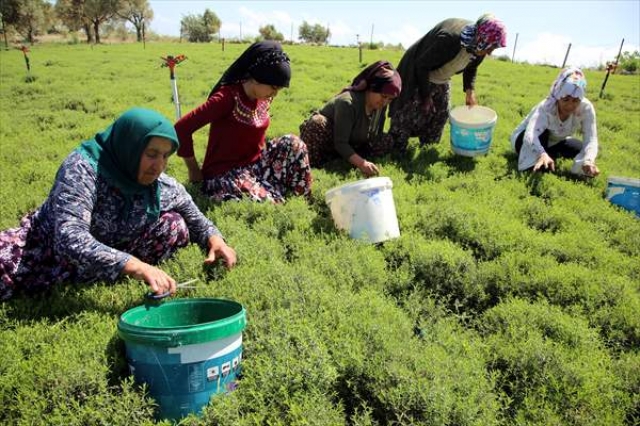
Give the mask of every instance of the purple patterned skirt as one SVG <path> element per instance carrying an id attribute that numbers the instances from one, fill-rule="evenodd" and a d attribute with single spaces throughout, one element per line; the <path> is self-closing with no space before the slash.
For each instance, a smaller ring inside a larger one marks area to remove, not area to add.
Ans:
<path id="1" fill-rule="evenodd" d="M 30 213 L 21 220 L 19 227 L 0 232 L 0 300 L 8 299 L 18 290 L 31 294 L 44 291 L 55 285 L 63 282 L 92 281 L 90 277 L 79 277 L 76 266 L 72 262 L 56 253 L 42 230 L 32 227 L 34 213 Z M 167 212 L 162 214 L 156 222 L 150 226 L 139 236 L 122 247 L 115 248 L 135 256 L 147 263 L 155 264 L 172 256 L 178 248 L 186 246 L 189 241 L 189 232 L 183 217 L 174 212 Z"/>

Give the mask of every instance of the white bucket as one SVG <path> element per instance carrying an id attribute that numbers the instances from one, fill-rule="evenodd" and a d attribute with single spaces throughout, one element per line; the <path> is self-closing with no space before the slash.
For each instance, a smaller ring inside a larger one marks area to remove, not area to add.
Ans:
<path id="1" fill-rule="evenodd" d="M 377 243 L 400 236 L 400 234 L 392 192 L 392 181 L 386 177 L 378 177 L 362 180 L 337 187 L 326 192 L 325 199 L 331 211 L 334 222 L 337 228 L 347 231 L 352 238 L 372 243 Z"/>
<path id="2" fill-rule="evenodd" d="M 623 177 L 609 177 L 607 183 L 607 193 L 606 198 L 612 203 L 620 206 L 628 210 L 635 212 L 636 217 L 640 218 L 640 179 Z"/>
<path id="3" fill-rule="evenodd" d="M 497 115 L 495 111 L 487 107 L 477 105 L 470 108 L 467 106 L 460 106 L 453 109 L 449 112 L 450 126 L 450 137 L 452 150 L 459 155 L 471 157 L 486 154 L 489 150 L 492 141 L 493 131 L 497 121 Z"/>

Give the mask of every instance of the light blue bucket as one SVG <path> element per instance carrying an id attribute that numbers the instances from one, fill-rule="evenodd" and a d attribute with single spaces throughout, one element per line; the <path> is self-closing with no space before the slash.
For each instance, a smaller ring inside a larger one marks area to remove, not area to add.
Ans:
<path id="1" fill-rule="evenodd" d="M 201 298 L 197 299 L 182 299 L 136 307 L 123 313 L 118 324 L 119 335 L 125 342 L 127 360 L 131 371 L 137 383 L 145 383 L 148 387 L 149 393 L 158 403 L 160 410 L 159 417 L 176 420 L 191 413 L 199 413 L 214 395 L 231 391 L 235 388 L 236 378 L 239 373 L 242 359 L 242 332 L 246 324 L 245 309 L 238 303 L 227 300 Z"/>
<path id="2" fill-rule="evenodd" d="M 636 217 L 640 218 L 640 179 L 621 177 L 608 177 L 607 193 L 606 198 L 612 203 L 622 207 L 635 213 Z"/>
<path id="3" fill-rule="evenodd" d="M 470 108 L 466 106 L 460 106 L 453 109 L 449 112 L 450 130 L 450 137 L 452 150 L 459 155 L 470 157 L 486 154 L 489 150 L 491 145 L 493 133 L 497 120 L 497 113 L 488 107 L 480 106 L 474 106 Z"/>

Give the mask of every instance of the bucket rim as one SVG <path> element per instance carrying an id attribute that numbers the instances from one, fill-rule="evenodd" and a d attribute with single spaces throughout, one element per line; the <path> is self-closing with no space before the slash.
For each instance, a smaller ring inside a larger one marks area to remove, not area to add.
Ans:
<path id="1" fill-rule="evenodd" d="M 185 298 L 165 302 L 158 304 L 149 304 L 137 306 L 128 310 L 121 314 L 117 326 L 119 335 L 125 342 L 133 342 L 155 346 L 172 347 L 209 342 L 241 333 L 246 325 L 246 311 L 241 304 L 232 300 L 209 298 Z M 205 304 L 220 305 L 231 305 L 235 310 L 234 314 L 218 320 L 192 325 L 160 327 L 150 327 L 133 324 L 127 321 L 133 316 L 152 310 L 166 310 L 182 304 Z"/>
<path id="2" fill-rule="evenodd" d="M 484 106 L 480 105 L 476 105 L 471 108 L 467 106 L 458 106 L 450 109 L 448 113 L 450 121 L 456 125 L 461 127 L 468 128 L 479 128 L 492 127 L 496 124 L 498 116 L 496 111 L 491 108 Z M 477 109 L 489 112 L 492 114 L 491 119 L 488 120 L 481 123 L 469 123 L 461 121 L 455 118 L 454 113 L 456 111 L 461 111 L 465 109 L 471 109 L 476 107 Z"/>
<path id="3" fill-rule="evenodd" d="M 338 194 L 338 193 L 350 191 L 357 190 L 357 191 L 368 190 L 379 187 L 385 187 L 392 188 L 393 184 L 391 179 L 388 177 L 375 177 L 373 178 L 368 178 L 359 180 L 354 182 L 350 182 L 330 189 L 325 193 L 325 199 L 328 200 Z"/>
<path id="4" fill-rule="evenodd" d="M 621 184 L 629 185 L 631 186 L 640 187 L 640 178 L 623 177 L 619 176 L 610 176 L 606 179 L 608 183 Z"/>

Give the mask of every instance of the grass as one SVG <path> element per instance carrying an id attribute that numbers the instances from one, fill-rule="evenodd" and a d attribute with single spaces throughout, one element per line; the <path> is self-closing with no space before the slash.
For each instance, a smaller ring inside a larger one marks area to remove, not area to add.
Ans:
<path id="1" fill-rule="evenodd" d="M 243 378 L 236 392 L 212 399 L 203 416 L 183 419 L 187 425 L 636 425 L 640 420 L 640 221 L 629 212 L 610 204 L 605 198 L 607 176 L 640 177 L 640 76 L 609 76 L 604 99 L 596 98 L 605 73 L 587 71 L 588 93 L 598 115 L 600 177 L 587 181 L 570 176 L 570 160 L 560 161 L 558 174 L 532 175 L 517 172 L 507 137 L 526 113 L 546 95 L 558 69 L 488 60 L 478 69 L 477 94 L 480 102 L 499 112 L 490 154 L 473 159 L 454 156 L 448 144 L 448 125 L 440 145 L 419 149 L 414 140 L 405 159 L 379 158 L 382 174 L 391 178 L 402 237 L 373 247 L 353 240 L 335 230 L 323 193 L 335 186 L 362 178 L 340 161 L 315 170 L 312 202 L 294 199 L 281 206 L 245 202 L 217 204 L 205 200 L 188 184 L 202 210 L 216 223 L 239 254 L 239 264 L 232 272 L 202 266 L 203 255 L 196 246 L 185 248 L 161 267 L 178 279 L 198 277 L 209 285 L 177 296 L 233 298 L 247 308 L 248 325 L 244 333 Z M 161 56 L 183 54 L 189 58 L 176 69 L 183 113 L 201 103 L 222 72 L 247 46 L 178 44 L 149 43 L 144 51 L 140 45 L 41 45 L 30 50 L 32 74 L 27 78 L 21 51 L 0 51 L 0 162 L 2 166 L 0 230 L 16 226 L 21 216 L 44 201 L 61 160 L 84 139 L 90 138 L 125 110 L 136 105 L 155 109 L 169 117 L 174 117 L 168 71 L 160 66 Z M 169 424 L 154 419 L 155 402 L 128 377 L 123 343 L 116 335 L 119 314 L 144 302 L 145 286 L 125 278 L 116 284 L 64 285 L 36 298 L 18 297 L 0 305 L 0 423 L 24 425 Z M 293 69 L 292 85 L 274 101 L 269 137 L 294 132 L 310 112 L 343 88 L 361 68 L 356 49 L 287 46 Z M 383 58 L 398 64 L 400 51 L 363 51 L 365 64 Z M 167 171 L 186 183 L 186 167 L 174 157 Z M 459 76 L 454 77 L 452 104 L 465 101 Z M 196 134 L 197 154 L 202 158 L 207 131 Z"/>

